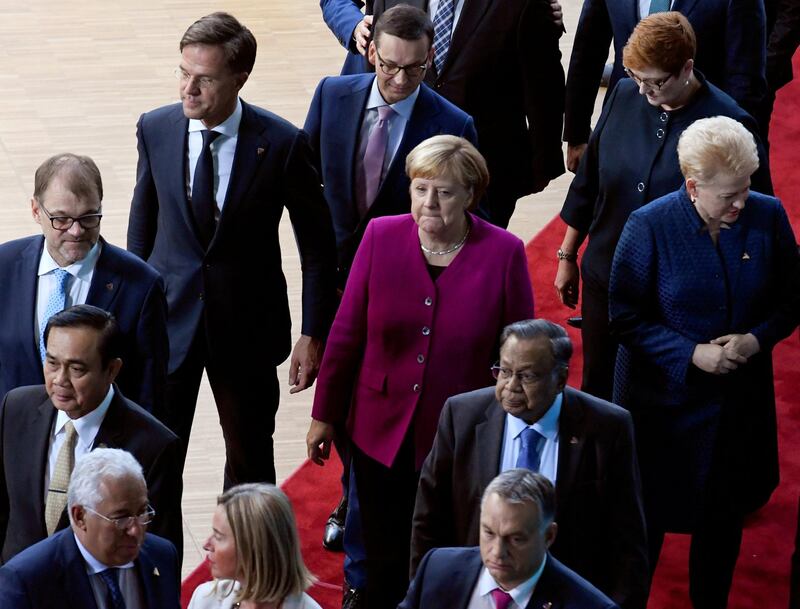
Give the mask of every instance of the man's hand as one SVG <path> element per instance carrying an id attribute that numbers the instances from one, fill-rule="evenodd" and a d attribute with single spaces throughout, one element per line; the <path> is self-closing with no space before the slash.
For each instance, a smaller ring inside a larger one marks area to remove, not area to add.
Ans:
<path id="1" fill-rule="evenodd" d="M 361 55 L 365 56 L 366 54 L 370 39 L 371 33 L 371 26 L 373 22 L 373 15 L 367 15 L 355 26 L 352 37 L 355 41 L 357 50 Z"/>
<path id="2" fill-rule="evenodd" d="M 746 363 L 746 358 L 733 350 L 725 348 L 715 344 L 698 344 L 695 348 L 691 361 L 695 366 L 704 371 L 713 374 L 726 374 L 731 371 L 736 369 L 740 364 Z"/>
<path id="3" fill-rule="evenodd" d="M 549 0 L 551 15 L 553 22 L 559 30 L 564 31 L 563 15 L 562 8 L 558 0 Z"/>
<path id="4" fill-rule="evenodd" d="M 748 359 L 760 351 L 760 346 L 757 338 L 751 333 L 746 334 L 729 334 L 713 339 L 710 344 L 722 346 L 726 349 L 734 352 Z"/>
<path id="5" fill-rule="evenodd" d="M 587 143 L 574 145 L 568 144 L 567 151 L 567 163 L 566 161 L 567 168 L 571 173 L 576 173 L 582 157 L 586 149 Z"/>
<path id="6" fill-rule="evenodd" d="M 324 348 L 323 341 L 305 335 L 301 335 L 294 347 L 291 357 L 289 375 L 290 395 L 299 392 L 311 386 L 317 375 Z"/>
<path id="7" fill-rule="evenodd" d="M 322 466 L 329 457 L 331 444 L 334 436 L 334 425 L 313 419 L 306 437 L 308 458 L 316 464 Z"/>
<path id="8" fill-rule="evenodd" d="M 578 265 L 576 261 L 559 260 L 557 273 L 554 284 L 561 303 L 572 309 L 577 306 L 579 295 L 579 283 L 580 273 Z"/>

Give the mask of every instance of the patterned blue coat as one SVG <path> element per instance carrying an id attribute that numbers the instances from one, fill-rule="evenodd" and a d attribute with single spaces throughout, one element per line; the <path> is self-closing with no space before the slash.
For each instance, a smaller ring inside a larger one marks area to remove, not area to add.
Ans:
<path id="1" fill-rule="evenodd" d="M 610 315 L 612 327 L 621 343 L 616 366 L 614 401 L 631 411 L 636 430 L 647 513 L 662 519 L 666 530 L 690 530 L 710 491 L 744 514 L 764 504 L 779 481 L 771 349 L 797 326 L 797 245 L 785 212 L 778 199 L 752 192 L 736 223 L 721 231 L 716 248 L 684 187 L 631 214 L 615 252 L 610 283 Z M 711 375 L 690 364 L 695 346 L 726 334 L 752 332 L 758 339 L 762 351 L 728 375 Z"/>

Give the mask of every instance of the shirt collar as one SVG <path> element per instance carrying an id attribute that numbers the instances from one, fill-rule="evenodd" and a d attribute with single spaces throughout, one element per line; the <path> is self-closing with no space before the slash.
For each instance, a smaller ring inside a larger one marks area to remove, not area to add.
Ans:
<path id="1" fill-rule="evenodd" d="M 558 438 L 560 413 L 563 400 L 563 392 L 558 394 L 544 415 L 537 421 L 534 424 L 530 425 L 520 418 L 507 414 L 506 419 L 512 438 L 517 438 L 524 429 L 531 427 L 538 432 L 548 440 L 554 441 Z"/>
<path id="2" fill-rule="evenodd" d="M 236 107 L 231 115 L 224 121 L 211 129 L 228 137 L 237 137 L 242 115 L 242 100 L 237 98 L 237 102 Z M 199 119 L 189 119 L 188 132 L 194 132 L 206 130 L 207 128 Z"/>
<path id="3" fill-rule="evenodd" d="M 507 590 L 518 607 L 527 607 L 536 585 L 542 574 L 547 560 L 547 554 L 545 554 L 542 561 L 541 565 L 533 575 L 518 586 L 511 590 Z M 481 597 L 488 595 L 496 588 L 501 588 L 493 578 L 485 566 L 481 570 L 478 582 L 478 592 Z"/>
<path id="4" fill-rule="evenodd" d="M 392 109 L 406 120 L 410 120 L 413 109 L 421 87 L 419 85 L 407 98 L 390 105 Z M 378 80 L 376 76 L 373 81 L 369 96 L 367 100 L 366 110 L 376 109 L 381 106 L 387 105 L 378 88 Z"/>
<path id="5" fill-rule="evenodd" d="M 92 273 L 102 248 L 101 242 L 98 238 L 98 242 L 92 247 L 84 258 L 62 269 L 74 277 L 83 278 Z M 45 243 L 41 254 L 37 275 L 40 277 L 49 273 L 61 267 L 57 264 L 50 254 Z"/>
<path id="6" fill-rule="evenodd" d="M 86 562 L 87 573 L 92 574 L 96 574 L 111 568 L 98 560 L 85 548 L 77 536 L 73 531 L 74 538 L 79 551 Z M 129 562 L 114 568 L 126 569 L 133 568 L 135 563 Z"/>
<path id="7" fill-rule="evenodd" d="M 98 407 L 81 417 L 72 421 L 79 438 L 83 440 L 85 445 L 90 446 L 93 442 L 101 426 L 114 394 L 114 389 L 112 385 Z M 55 434 L 59 433 L 70 419 L 64 411 L 59 410 L 57 416 L 55 426 Z"/>

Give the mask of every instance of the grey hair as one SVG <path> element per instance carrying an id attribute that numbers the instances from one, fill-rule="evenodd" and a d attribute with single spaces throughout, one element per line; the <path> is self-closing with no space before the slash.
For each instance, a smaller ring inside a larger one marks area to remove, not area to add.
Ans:
<path id="1" fill-rule="evenodd" d="M 509 504 L 535 503 L 539 509 L 542 530 L 551 524 L 555 517 L 556 502 L 554 485 L 545 476 L 527 469 L 516 468 L 505 471 L 493 479 L 486 488 L 481 499 L 481 509 L 489 496 L 495 494 Z"/>
<path id="2" fill-rule="evenodd" d="M 94 509 L 103 498 L 99 487 L 105 478 L 117 479 L 128 478 L 134 478 L 146 486 L 142 468 L 134 456 L 125 450 L 109 448 L 96 448 L 78 459 L 71 474 L 67 497 L 70 522 L 72 522 L 72 507 L 78 505 Z"/>
<path id="3" fill-rule="evenodd" d="M 520 340 L 529 340 L 542 337 L 549 340 L 552 354 L 559 369 L 569 369 L 569 362 L 573 352 L 573 346 L 565 328 L 555 323 L 541 318 L 524 320 L 507 325 L 503 330 L 500 336 L 499 345 L 501 349 L 506 341 L 512 336 Z"/>

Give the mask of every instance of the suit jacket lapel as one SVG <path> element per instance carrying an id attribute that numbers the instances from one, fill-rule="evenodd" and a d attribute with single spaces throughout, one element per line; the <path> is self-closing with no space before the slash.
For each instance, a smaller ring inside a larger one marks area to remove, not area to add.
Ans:
<path id="1" fill-rule="evenodd" d="M 553 561 L 554 559 L 548 554 L 546 563 L 541 576 L 535 587 L 534 592 L 528 604 L 526 609 L 559 609 L 562 605 L 561 595 L 556 582 Z"/>
<path id="2" fill-rule="evenodd" d="M 48 397 L 44 402 L 33 407 L 29 410 L 31 418 L 30 424 L 25 426 L 25 433 L 22 437 L 18 438 L 19 446 L 24 447 L 24 452 L 32 456 L 30 475 L 25 478 L 26 488 L 20 490 L 21 493 L 35 499 L 31 502 L 34 510 L 33 518 L 41 525 L 41 530 L 45 532 L 44 510 L 45 500 L 43 482 L 46 474 L 51 430 L 57 411 Z"/>
<path id="3" fill-rule="evenodd" d="M 718 241 L 720 252 L 723 260 L 727 275 L 729 292 L 728 297 L 735 301 L 738 285 L 739 273 L 743 264 L 748 264 L 748 261 L 742 259 L 746 252 L 746 244 L 749 231 L 742 221 L 731 223 L 730 228 L 721 230 Z M 729 303 L 728 311 L 732 311 L 734 307 Z"/>
<path id="4" fill-rule="evenodd" d="M 564 505 L 565 498 L 569 496 L 576 479 L 579 464 L 580 464 L 586 438 L 583 408 L 579 401 L 575 399 L 571 388 L 566 387 L 563 393 L 562 407 L 559 422 L 559 444 L 556 489 L 557 504 Z"/>
<path id="5" fill-rule="evenodd" d="M 478 476 L 478 487 L 484 489 L 499 474 L 501 453 L 503 448 L 503 436 L 505 424 L 505 413 L 500 405 L 496 400 L 492 399 L 485 412 L 485 420 L 475 427 L 475 440 L 480 452 L 480 462 Z"/>
<path id="6" fill-rule="evenodd" d="M 142 547 L 136 560 L 135 563 L 138 570 L 139 580 L 141 582 L 147 607 L 159 607 L 159 600 L 156 589 L 154 585 L 154 577 L 160 577 L 155 564 L 153 563 L 144 547 Z"/>
<path id="7" fill-rule="evenodd" d="M 170 133 L 160 139 L 158 145 L 163 147 L 162 158 L 171 164 L 167 181 L 167 191 L 175 201 L 179 202 L 178 206 L 185 222 L 195 234 L 194 221 L 187 193 L 188 159 L 188 119 L 184 116 L 182 108 L 179 103 L 174 108 L 170 129 Z M 202 248 L 198 239 L 198 247 Z"/>
<path id="8" fill-rule="evenodd" d="M 341 153 L 343 175 L 345 175 L 346 179 L 344 192 L 349 193 L 352 204 L 347 208 L 350 215 L 348 226 L 356 227 L 359 223 L 356 191 L 356 172 L 361 163 L 357 157 L 359 136 L 364 118 L 366 102 L 370 93 L 374 78 L 372 74 L 370 78 L 364 78 L 353 84 L 350 92 L 344 93 L 338 100 L 340 110 L 336 111 L 342 116 L 359 117 L 355 124 L 355 129 L 350 129 L 344 139 L 345 146 Z"/>
<path id="9" fill-rule="evenodd" d="M 122 416 L 124 405 L 119 389 L 115 386 L 115 390 L 114 395 L 96 436 L 92 448 L 125 448 L 121 445 L 123 441 L 124 432 Z"/>
<path id="10" fill-rule="evenodd" d="M 109 260 L 109 251 L 108 244 L 101 238 L 102 249 L 94 270 L 90 287 L 87 297 L 87 304 L 91 304 L 105 310 L 109 310 L 114 299 L 119 292 L 123 277 L 110 267 Z"/>
<path id="11" fill-rule="evenodd" d="M 441 73 L 437 75 L 440 80 L 443 73 L 445 73 L 461 51 L 469 45 L 471 41 L 473 33 L 491 5 L 491 0 L 464 0 L 464 5 L 458 21 L 455 25 L 455 30 L 452 37 L 447 55 Z"/>
<path id="12" fill-rule="evenodd" d="M 674 11 L 678 11 L 687 16 L 691 11 L 698 0 L 675 0 L 673 5 L 670 10 Z"/>
<path id="13" fill-rule="evenodd" d="M 65 595 L 64 601 L 69 606 L 84 609 L 98 609 L 86 569 L 86 564 L 78 548 L 72 530 L 58 533 L 61 536 L 58 541 L 59 547 L 56 560 L 62 563 L 61 568 L 54 570 L 63 578 Z"/>
<path id="14" fill-rule="evenodd" d="M 28 338 L 22 342 L 25 344 L 23 356 L 32 366 L 41 366 L 38 339 L 35 335 L 35 328 L 36 302 L 38 282 L 38 267 L 44 245 L 44 238 L 40 237 L 32 240 L 15 263 L 14 271 L 6 288 L 13 287 L 18 299 L 18 305 L 10 311 L 11 315 L 2 322 Z"/>
<path id="15" fill-rule="evenodd" d="M 476 548 L 471 551 L 466 560 L 460 562 L 452 571 L 452 576 L 450 580 L 454 585 L 450 588 L 454 590 L 453 599 L 441 599 L 442 602 L 441 607 L 451 607 L 457 609 L 467 609 L 474 588 L 476 584 L 483 565 L 480 555 L 479 550 Z"/>

